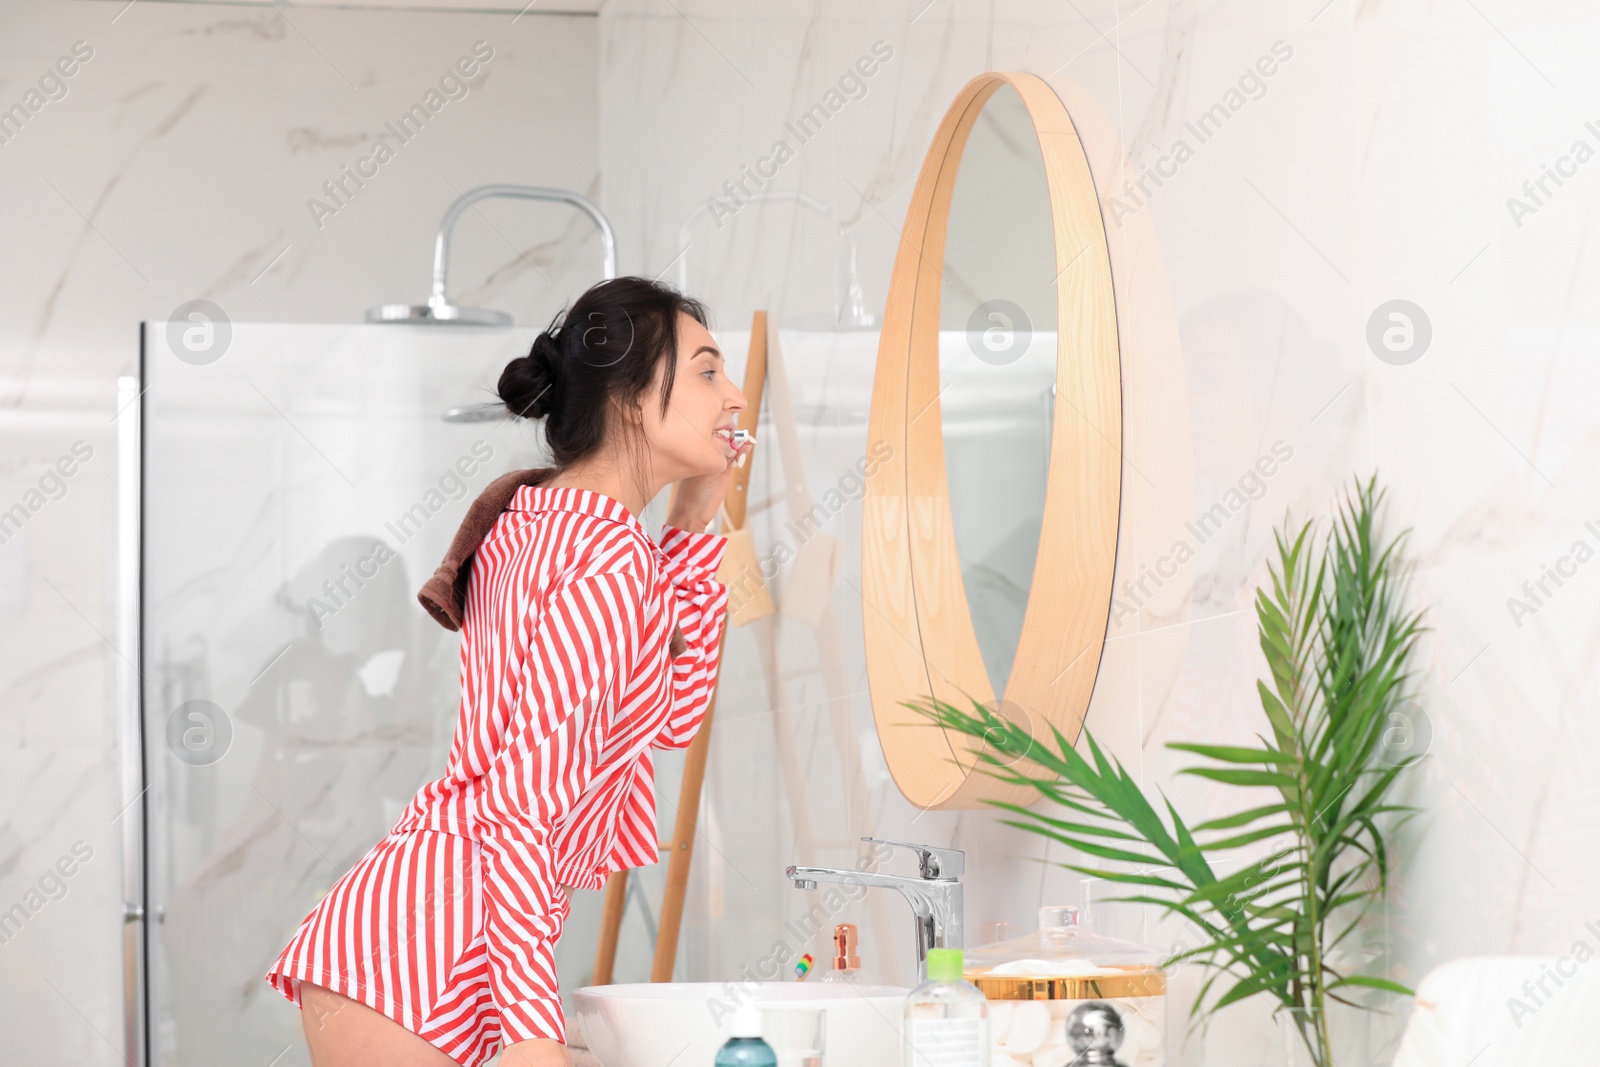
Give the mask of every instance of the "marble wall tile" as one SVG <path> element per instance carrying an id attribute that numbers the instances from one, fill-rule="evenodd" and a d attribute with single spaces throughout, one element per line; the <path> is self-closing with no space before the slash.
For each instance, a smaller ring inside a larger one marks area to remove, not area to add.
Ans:
<path id="1" fill-rule="evenodd" d="M 1078 122 L 1100 191 L 1120 293 L 1126 438 L 1123 510 L 1117 589 L 1136 602 L 1114 622 L 1088 724 L 1128 764 L 1202 818 L 1239 806 L 1239 796 L 1183 776 L 1167 740 L 1247 740 L 1260 726 L 1252 587 L 1265 579 L 1274 526 L 1326 515 L 1352 477 L 1376 470 L 1389 491 L 1391 529 L 1410 526 L 1417 602 L 1431 610 L 1418 687 L 1433 747 L 1409 790 L 1426 815 L 1397 838 L 1401 891 L 1385 919 L 1394 972 L 1413 982 L 1439 961 L 1482 951 L 1566 951 L 1582 931 L 1595 881 L 1588 763 L 1592 760 L 1594 579 L 1577 557 L 1600 547 L 1591 454 L 1595 443 L 1589 238 L 1595 176 L 1575 142 L 1595 148 L 1591 13 L 1549 8 L 1440 9 L 1417 3 L 1371 5 L 930 3 L 905 6 L 829 4 L 788 14 L 720 2 L 677 6 L 637 0 L 601 12 L 602 165 L 609 204 L 631 215 L 640 258 L 664 267 L 680 249 L 679 221 L 762 156 L 854 57 L 882 38 L 895 57 L 761 188 L 825 206 L 754 200 L 691 239 L 689 285 L 736 327 L 763 306 L 796 333 L 840 325 L 851 260 L 868 314 L 880 313 L 911 187 L 943 108 L 970 76 L 990 68 L 1045 75 Z M 1078 876 L 1040 863 L 1070 859 L 997 827 L 993 813 L 916 813 L 877 772 L 873 813 L 882 831 L 973 850 L 968 920 L 1030 926 L 1038 899 L 1072 902 Z M 1420 305 L 1433 332 L 1430 347 L 1411 363 L 1368 342 L 1369 319 L 1395 298 Z M 1243 1055 L 1267 1024 L 1241 1011 L 1198 1055 Z M 843 379 L 797 358 L 791 369 L 826 420 Z M 1196 553 L 1177 578 L 1137 590 L 1138 579 L 1182 538 Z M 813 685 L 809 648 L 778 655 L 796 690 Z M 698 147 L 667 173 L 649 163 L 672 143 Z M 1192 124 L 1229 99 L 1238 105 L 1202 139 Z M 821 803 L 809 813 L 820 838 L 843 814 Z M 721 812 L 730 863 L 740 862 L 733 811 Z M 785 472 L 763 464 L 754 493 L 775 492 Z M 871 610 L 841 581 L 840 615 Z M 770 707 L 766 682 L 728 698 Z M 1225 501 L 1217 528 L 1188 528 Z M 1262 56 L 1276 56 L 1270 76 L 1249 75 Z M 1567 175 L 1524 192 L 1560 162 Z M 1546 578 L 1536 606 L 1521 586 Z M 756 519 L 758 543 L 781 515 Z M 1394 1025 L 1372 1039 L 1392 1049 Z"/>
<path id="2" fill-rule="evenodd" d="M 0 1026 L 7 1034 L 7 1058 L 39 1064 L 119 1064 L 122 1018 L 116 728 L 112 685 L 120 638 L 114 629 L 115 377 L 136 367 L 139 321 L 165 319 L 187 299 L 211 299 L 235 320 L 358 322 L 368 306 L 426 297 L 434 229 L 455 192 L 492 180 L 597 191 L 597 20 L 591 15 L 361 11 L 291 6 L 67 1 L 9 3 L 0 18 L 0 95 L 9 109 L 79 40 L 91 54 L 54 98 L 0 144 L 6 254 L 0 264 L 0 509 L 27 500 L 51 465 L 78 445 L 92 452 L 0 550 L 0 909 L 23 901 L 78 841 L 92 854 L 19 932 L 0 938 Z M 540 324 L 599 272 L 599 246 L 589 225 L 559 207 L 493 203 L 459 225 L 452 276 L 462 303 L 495 305 Z M 481 39 L 495 51 L 463 97 L 450 101 L 320 228 L 306 202 L 367 152 L 374 139 Z"/>

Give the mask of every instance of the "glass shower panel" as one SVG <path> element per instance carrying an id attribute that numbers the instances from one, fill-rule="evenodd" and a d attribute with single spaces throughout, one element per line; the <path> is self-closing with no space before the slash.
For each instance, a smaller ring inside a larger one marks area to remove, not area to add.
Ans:
<path id="1" fill-rule="evenodd" d="M 298 924 L 333 883 L 389 830 L 418 787 L 443 773 L 456 714 L 458 641 L 421 611 L 414 594 L 440 560 L 470 500 L 497 474 L 543 462 L 527 427 L 505 422 L 447 423 L 445 410 L 492 400 L 492 384 L 507 360 L 528 350 L 533 331 L 346 325 L 233 324 L 224 345 L 196 353 L 189 323 L 149 323 L 143 327 L 143 680 L 147 775 L 151 1043 L 156 1064 L 306 1063 L 298 1015 L 262 977 Z"/>

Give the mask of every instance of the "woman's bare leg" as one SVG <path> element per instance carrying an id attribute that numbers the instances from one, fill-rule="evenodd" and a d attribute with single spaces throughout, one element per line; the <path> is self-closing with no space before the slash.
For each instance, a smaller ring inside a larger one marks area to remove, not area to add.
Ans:
<path id="1" fill-rule="evenodd" d="M 301 981 L 302 1020 L 313 1067 L 459 1067 L 456 1061 L 432 1044 L 367 1005 L 317 985 Z"/>
<path id="2" fill-rule="evenodd" d="M 459 1067 L 457 1062 L 432 1044 L 364 1004 L 317 985 L 301 981 L 302 1019 L 313 1067 Z M 505 1047 L 499 1062 L 502 1067 L 570 1067 L 571 1061 L 565 1045 L 555 1040 L 527 1040 Z"/>

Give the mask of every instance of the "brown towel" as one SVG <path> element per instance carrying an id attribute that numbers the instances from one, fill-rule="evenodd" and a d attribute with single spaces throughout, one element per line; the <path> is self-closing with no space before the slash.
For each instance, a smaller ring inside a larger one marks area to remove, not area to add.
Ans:
<path id="1" fill-rule="evenodd" d="M 554 468 L 530 468 L 506 473 L 489 484 L 473 503 L 453 539 L 443 561 L 418 593 L 418 600 L 434 620 L 449 631 L 459 631 L 463 620 L 471 560 L 503 511 L 508 507 L 520 487 L 539 484 Z M 681 627 L 675 627 L 669 653 L 674 659 L 688 649 Z"/>
<path id="2" fill-rule="evenodd" d="M 525 485 L 535 485 L 551 472 L 551 468 L 533 468 L 509 472 L 492 481 L 472 504 L 451 543 L 443 561 L 419 592 L 418 599 L 433 618 L 447 630 L 458 631 L 462 623 L 471 560 L 501 514 L 510 503 L 518 489 Z"/>

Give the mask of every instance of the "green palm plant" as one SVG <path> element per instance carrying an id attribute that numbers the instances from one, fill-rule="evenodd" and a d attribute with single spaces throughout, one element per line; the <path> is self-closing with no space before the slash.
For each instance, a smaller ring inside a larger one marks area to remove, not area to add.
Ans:
<path id="1" fill-rule="evenodd" d="M 1267 726 L 1256 745 L 1168 743 L 1205 761 L 1179 772 L 1260 792 L 1261 804 L 1190 826 L 1163 794 L 1158 806 L 1085 729 L 1086 756 L 1055 728 L 1052 745 L 973 700 L 973 713 L 931 698 L 902 702 L 937 725 L 982 739 L 986 773 L 1037 792 L 1056 809 L 1040 811 L 1009 802 L 990 802 L 1016 816 L 1001 822 L 1050 838 L 1090 859 L 1065 867 L 1137 889 L 1119 900 L 1155 905 L 1192 923 L 1202 941 L 1165 961 L 1199 963 L 1206 976 L 1190 1012 L 1191 1025 L 1244 998 L 1266 994 L 1287 1010 L 1316 1067 L 1332 1067 L 1327 1001 L 1345 1002 L 1360 987 L 1410 995 L 1412 990 L 1381 977 L 1339 971 L 1329 958 L 1389 886 L 1387 833 L 1416 810 L 1390 800 L 1398 779 L 1421 755 L 1396 753 L 1386 739 L 1413 677 L 1411 664 L 1424 619 L 1404 605 L 1408 568 L 1401 556 L 1404 534 L 1380 545 L 1377 523 L 1383 495 L 1374 479 L 1354 485 L 1341 502 L 1324 538 L 1313 522 L 1275 531 L 1276 561 L 1269 564 L 1270 587 L 1256 590 L 1257 635 L 1271 676 L 1256 683 Z M 1238 869 L 1222 874 L 1218 861 L 1240 856 Z"/>

